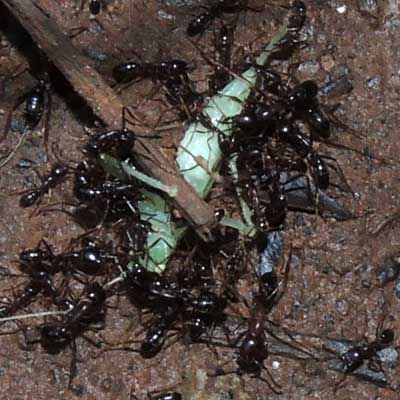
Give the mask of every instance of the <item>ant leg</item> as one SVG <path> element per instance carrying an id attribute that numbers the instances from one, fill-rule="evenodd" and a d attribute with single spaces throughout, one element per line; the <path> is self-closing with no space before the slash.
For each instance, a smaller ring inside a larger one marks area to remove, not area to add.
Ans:
<path id="1" fill-rule="evenodd" d="M 334 124 L 346 132 L 348 132 L 352 135 L 360 139 L 367 137 L 366 135 L 362 134 L 355 130 L 355 129 L 351 128 L 334 115 L 334 113 L 340 105 L 341 104 L 336 104 L 330 107 L 322 104 L 320 104 L 320 106 L 324 112 L 326 112 L 329 117 Z"/>
<path id="2" fill-rule="evenodd" d="M 68 37 L 71 39 L 73 39 L 89 29 L 89 26 L 80 26 L 82 27 L 71 28 L 68 32 Z"/>
<path id="3" fill-rule="evenodd" d="M 258 376 L 257 374 L 255 377 L 256 378 L 267 384 L 268 386 L 275 394 L 280 395 L 283 393 L 281 389 L 283 388 L 279 385 L 279 384 L 272 376 L 272 375 L 266 366 L 263 363 L 262 367 L 267 373 L 268 376 L 271 381 L 271 382 L 261 376 L 261 370 Z"/>
<path id="4" fill-rule="evenodd" d="M 309 356 L 314 359 L 316 359 L 315 355 L 310 352 L 303 343 L 300 343 L 288 330 L 274 322 L 268 319 L 267 318 L 268 323 L 275 327 L 280 329 L 292 342 L 292 343 L 280 337 L 274 332 L 269 328 L 265 328 L 265 331 L 272 337 L 280 342 L 285 345 L 293 348 Z"/>
<path id="5" fill-rule="evenodd" d="M 290 264 L 292 253 L 292 248 L 290 248 L 289 253 L 287 256 L 286 262 L 284 264 L 284 276 L 282 282 L 282 288 L 276 296 L 273 302 L 277 305 L 283 296 L 286 290 L 290 271 Z"/>
<path id="6" fill-rule="evenodd" d="M 231 360 L 229 360 L 216 369 L 214 373 L 211 373 L 207 372 L 207 376 L 210 377 L 214 377 L 223 376 L 231 374 L 239 374 L 239 371 L 236 369 L 225 371 L 227 370 L 222 369 L 222 365 L 223 366 L 231 362 Z"/>
<path id="7" fill-rule="evenodd" d="M 142 79 L 139 78 L 125 84 L 123 84 L 116 89 L 116 93 L 119 94 L 121 93 L 130 87 L 137 83 L 141 81 Z M 114 88 L 120 84 L 117 82 L 111 86 Z"/>
<path id="8" fill-rule="evenodd" d="M 40 248 L 40 245 L 43 244 L 48 253 L 52 256 L 50 257 L 55 257 L 55 256 L 54 252 L 53 252 L 51 247 L 43 237 L 39 242 L 37 248 Z"/>
<path id="9" fill-rule="evenodd" d="M 343 385 L 347 378 L 347 375 L 344 375 L 335 385 L 333 391 L 334 394 L 336 394 L 338 390 L 342 387 L 343 387 Z"/>
<path id="10" fill-rule="evenodd" d="M 145 126 L 149 128 L 151 128 L 144 120 L 139 117 L 128 107 L 124 106 L 122 109 L 122 130 L 126 130 L 126 123 L 133 126 L 135 125 L 134 121 L 136 121 Z M 136 134 L 137 137 L 146 137 L 150 138 L 152 136 L 146 136 L 148 135 L 141 136 Z M 128 117 L 132 118 L 132 120 L 129 120 Z M 160 136 L 156 136 L 157 139 Z"/>
<path id="11" fill-rule="evenodd" d="M 77 374 L 77 361 L 78 363 L 77 350 L 76 341 L 77 340 L 73 339 L 71 345 L 72 356 L 71 359 L 69 375 L 68 388 L 69 389 L 73 388 L 72 387 L 72 383 Z"/>
<path id="12" fill-rule="evenodd" d="M 338 175 L 343 182 L 348 191 L 354 196 L 354 191 L 353 191 L 348 183 L 342 170 L 336 159 L 330 156 L 323 155 L 321 158 L 329 160 L 333 162 L 335 164 L 330 163 L 328 164 Z"/>
<path id="13" fill-rule="evenodd" d="M 102 346 L 102 342 L 100 341 L 96 341 L 86 335 L 83 334 L 79 335 L 88 342 L 88 343 L 97 348 L 100 348 Z"/>

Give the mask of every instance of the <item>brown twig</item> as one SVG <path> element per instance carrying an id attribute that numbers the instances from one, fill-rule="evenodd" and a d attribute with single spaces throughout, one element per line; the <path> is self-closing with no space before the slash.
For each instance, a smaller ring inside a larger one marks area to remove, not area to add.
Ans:
<path id="1" fill-rule="evenodd" d="M 84 99 L 98 117 L 109 126 L 115 128 L 120 127 L 123 104 L 115 92 L 92 67 L 86 57 L 77 50 L 73 45 L 70 38 L 61 31 L 53 19 L 43 12 L 33 1 L 23 0 L 0 0 L 9 10 L 31 36 L 37 45 L 60 71 L 73 87 L 76 92 Z M 208 240 L 210 229 L 216 222 L 212 208 L 200 198 L 192 187 L 183 180 L 161 149 L 155 146 L 151 139 L 141 138 L 134 147 L 138 162 L 145 172 L 169 186 L 177 188 L 177 193 L 173 200 L 175 204 L 179 209 L 184 217 L 203 239 Z"/>

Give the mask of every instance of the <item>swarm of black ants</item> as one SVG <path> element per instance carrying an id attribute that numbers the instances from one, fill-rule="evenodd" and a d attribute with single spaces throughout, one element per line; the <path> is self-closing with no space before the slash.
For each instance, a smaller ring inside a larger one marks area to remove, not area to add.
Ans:
<path id="1" fill-rule="evenodd" d="M 99 155 L 106 153 L 120 160 L 127 160 L 134 165 L 133 147 L 137 138 L 136 133 L 125 127 L 125 115 L 122 129 L 100 132 L 91 136 L 82 150 L 82 160 L 74 168 L 59 161 L 52 166 L 49 174 L 42 177 L 41 185 L 22 194 L 20 206 L 26 208 L 37 205 L 48 192 L 73 175 L 73 193 L 78 203 L 70 215 L 81 222 L 83 214 L 100 226 L 73 240 L 68 248 L 57 254 L 44 239 L 36 247 L 19 253 L 19 265 L 28 282 L 0 308 L 3 325 L 9 317 L 31 345 L 37 341 L 46 352 L 56 354 L 71 348 L 70 386 L 76 374 L 76 341 L 82 337 L 102 351 L 128 350 L 140 353 L 143 358 L 153 358 L 167 346 L 179 339 L 189 343 L 203 344 L 217 351 L 218 347 L 231 348 L 236 354 L 236 367 L 230 371 L 219 367 L 208 375 L 215 376 L 231 373 L 251 376 L 264 381 L 275 394 L 283 391 L 264 364 L 270 353 L 268 334 L 276 338 L 268 326 L 275 324 L 267 316 L 282 297 L 288 275 L 290 258 L 282 264 L 283 241 L 282 233 L 288 210 L 325 211 L 338 214 L 338 219 L 345 219 L 344 212 L 325 192 L 332 186 L 331 172 L 335 171 L 341 180 L 337 186 L 343 190 L 350 190 L 336 161 L 317 152 L 312 143 L 330 140 L 333 121 L 318 100 L 318 85 L 313 81 L 295 82 L 271 67 L 255 66 L 249 58 L 238 66 L 230 65 L 235 24 L 229 26 L 222 22 L 215 46 L 218 56 L 213 64 L 215 70 L 209 81 L 209 93 L 199 94 L 189 76 L 191 70 L 185 61 L 171 59 L 156 64 L 133 62 L 122 63 L 114 68 L 113 76 L 117 84 L 131 84 L 142 79 L 152 79 L 160 82 L 165 92 L 166 101 L 175 108 L 180 119 L 194 119 L 205 97 L 218 93 L 232 78 L 232 70 L 237 74 L 251 66 L 257 69 L 258 82 L 241 114 L 226 122 L 233 126 L 233 136 L 230 140 L 220 134 L 220 145 L 224 158 L 221 173 L 227 182 L 233 183 L 225 165 L 232 155 L 236 156 L 238 172 L 234 184 L 252 210 L 257 234 L 248 240 L 231 228 L 215 229 L 213 243 L 202 243 L 198 240 L 183 239 L 179 252 L 186 258 L 174 263 L 185 267 L 173 267 L 161 274 L 147 270 L 140 263 L 147 250 L 146 239 L 151 227 L 141 219 L 137 206 L 143 184 L 134 179 L 126 180 L 113 178 L 98 161 Z M 139 313 L 147 315 L 139 330 L 145 332 L 143 337 L 136 337 L 129 343 L 112 344 L 90 338 L 87 333 L 100 331 L 106 322 L 107 306 L 113 296 L 127 296 Z M 354 373 L 381 350 L 391 345 L 395 336 L 391 329 L 381 329 L 374 342 L 347 347 L 342 353 L 331 356 L 339 362 L 339 372 Z M 186 33 L 191 37 L 201 35 L 226 14 L 234 14 L 248 10 L 247 1 L 221 0 L 191 21 Z M 274 51 L 275 58 L 280 59 L 302 45 L 299 38 L 306 16 L 306 7 L 302 1 L 296 0 L 292 4 L 286 36 Z M 36 87 L 19 100 L 14 110 L 25 102 L 24 116 L 27 129 L 33 129 L 40 121 L 44 112 L 48 86 L 41 80 Z M 44 323 L 28 328 L 23 319 L 12 319 L 41 297 L 47 298 L 49 316 Z M 237 286 L 242 276 L 254 275 L 252 299 L 244 299 Z M 306 356 L 316 357 L 286 331 L 286 344 Z M 148 396 L 160 400 L 183 398 L 177 391 Z M 236 315 L 231 305 L 244 304 L 249 308 L 248 316 Z M 100 13 L 100 2 L 90 1 L 90 11 Z M 113 241 L 106 241 L 104 232 L 113 233 Z M 73 296 L 71 287 L 81 287 L 81 292 Z M 280 262 L 284 267 L 281 279 L 277 267 Z M 228 210 L 217 209 L 218 218 Z"/>

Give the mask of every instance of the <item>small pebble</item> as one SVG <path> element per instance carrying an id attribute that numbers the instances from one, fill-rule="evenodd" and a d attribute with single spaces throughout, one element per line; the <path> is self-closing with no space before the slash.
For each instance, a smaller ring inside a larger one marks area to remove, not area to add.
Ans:
<path id="1" fill-rule="evenodd" d="M 379 357 L 379 358 L 382 362 L 394 364 L 397 363 L 399 356 L 399 352 L 398 354 L 397 350 L 390 346 L 381 350 L 377 353 Z"/>
<path id="2" fill-rule="evenodd" d="M 174 16 L 162 10 L 159 10 L 158 13 L 158 17 L 159 15 L 160 19 L 169 20 L 174 20 L 175 18 Z"/>
<path id="3" fill-rule="evenodd" d="M 338 300 L 337 302 L 336 300 L 336 307 L 335 307 L 338 312 L 342 315 L 347 315 L 349 310 L 349 306 L 347 302 L 342 300 Z"/>
<path id="4" fill-rule="evenodd" d="M 338 7 L 337 6 L 336 11 L 340 14 L 344 14 L 346 12 L 347 8 L 347 6 L 345 5 L 343 5 Z"/>
<path id="5" fill-rule="evenodd" d="M 23 159 L 19 159 L 16 164 L 16 167 L 22 169 L 28 169 L 32 167 L 34 163 L 32 160 L 28 159 L 21 158 Z"/>
<path id="6" fill-rule="evenodd" d="M 347 65 L 343 65 L 339 67 L 337 71 L 339 76 L 343 76 L 347 75 L 351 72 L 350 68 Z"/>
<path id="7" fill-rule="evenodd" d="M 96 61 L 103 62 L 107 60 L 108 59 L 108 55 L 101 50 L 93 48 L 87 48 L 85 52 L 90 58 Z"/>
<path id="8" fill-rule="evenodd" d="M 332 56 L 328 54 L 328 55 L 323 56 L 321 59 L 321 64 L 324 70 L 328 72 L 329 72 L 334 68 L 335 64 L 335 62 Z"/>
<path id="9" fill-rule="evenodd" d="M 15 132 L 23 133 L 25 129 L 25 121 L 22 119 L 15 116 L 13 116 L 11 120 L 10 127 L 11 130 Z"/>
<path id="10" fill-rule="evenodd" d="M 339 79 L 335 80 L 330 80 L 330 81 L 326 83 L 326 85 L 319 89 L 319 93 L 322 95 L 333 97 L 340 96 L 351 92 L 353 88 L 353 86 L 350 80 L 347 76 L 341 76 Z"/>
<path id="11" fill-rule="evenodd" d="M 317 74 L 320 68 L 320 63 L 308 61 L 303 63 L 298 67 L 299 72 L 303 73 L 303 74 L 312 76 L 313 75 Z"/>
<path id="12" fill-rule="evenodd" d="M 276 370 L 279 369 L 280 365 L 281 364 L 277 361 L 273 361 L 272 364 L 272 368 Z"/>
<path id="13" fill-rule="evenodd" d="M 367 82 L 368 87 L 374 89 L 378 89 L 381 84 L 382 80 L 383 79 L 379 76 L 375 76 L 375 77 L 370 78 Z"/>

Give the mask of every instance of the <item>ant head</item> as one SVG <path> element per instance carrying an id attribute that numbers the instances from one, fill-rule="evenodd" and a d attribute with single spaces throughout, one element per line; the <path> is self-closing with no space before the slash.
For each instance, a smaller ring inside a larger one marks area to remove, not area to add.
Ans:
<path id="1" fill-rule="evenodd" d="M 393 342 L 394 338 L 394 333 L 392 329 L 384 329 L 379 335 L 379 340 L 381 343 L 382 344 L 388 346 Z"/>
<path id="2" fill-rule="evenodd" d="M 65 176 L 66 175 L 68 171 L 68 167 L 65 166 L 65 165 L 58 162 L 57 162 L 52 166 L 51 173 L 53 175 L 59 177 Z"/>
<path id="3" fill-rule="evenodd" d="M 294 10 L 296 12 L 303 15 L 306 13 L 306 7 L 303 1 L 298 0 L 294 0 L 292 4 L 292 7 Z"/>

